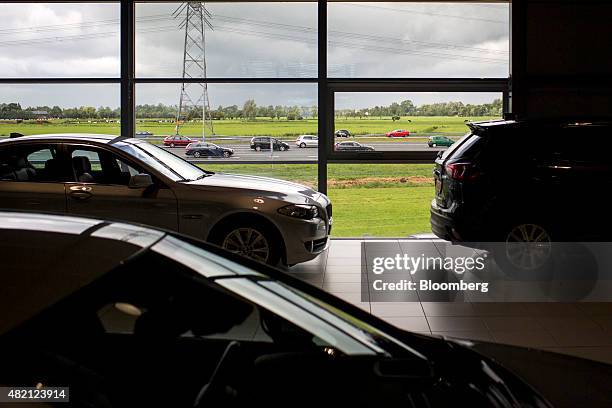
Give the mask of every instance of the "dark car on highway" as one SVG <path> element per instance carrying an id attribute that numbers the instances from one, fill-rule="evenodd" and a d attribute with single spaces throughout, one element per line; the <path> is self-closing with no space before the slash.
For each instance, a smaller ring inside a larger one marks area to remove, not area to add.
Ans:
<path id="1" fill-rule="evenodd" d="M 229 158 L 234 154 L 234 150 L 229 148 L 221 147 L 217 145 L 212 143 L 202 142 L 196 142 L 189 144 L 186 148 L 185 153 L 187 156 L 200 157 L 222 157 Z"/>
<path id="2" fill-rule="evenodd" d="M 376 150 L 373 147 L 361 144 L 362 143 L 354 142 L 349 142 L 347 141 L 343 142 L 335 143 L 334 150 L 339 151 L 354 151 L 359 152 L 368 151 L 372 151 Z"/>
<path id="3" fill-rule="evenodd" d="M 612 134 L 612 124 L 605 122 L 524 120 L 520 121 L 493 121 L 468 124 L 470 132 L 435 159 L 435 197 L 431 205 L 431 227 L 436 236 L 455 241 L 531 243 L 547 243 L 555 241 L 609 240 L 612 223 L 611 218 L 596 210 L 598 203 L 603 203 L 612 186 L 612 160 L 609 153 L 585 142 L 591 140 L 609 141 Z"/>
<path id="4" fill-rule="evenodd" d="M 341 129 L 339 130 L 338 130 L 334 133 L 335 137 L 342 138 L 347 138 L 351 136 L 351 132 L 350 134 L 349 130 L 344 129 Z"/>
<path id="5" fill-rule="evenodd" d="M 74 215 L 83 215 L 137 222 L 176 231 L 207 240 L 232 251 L 272 264 L 282 263 L 292 265 L 313 259 L 326 249 L 332 225 L 332 208 L 330 200 L 324 195 L 300 184 L 263 177 L 209 172 L 164 149 L 139 139 L 102 135 L 71 134 L 29 136 L 0 140 L 0 208 L 31 211 L 43 211 Z"/>
<path id="6" fill-rule="evenodd" d="M 0 383 L 7 386 L 69 387 L 70 406 L 95 407 L 171 406 L 176 407 L 342 407 L 451 407 L 459 405 L 473 407 L 608 407 L 612 369 L 609 365 L 548 352 L 490 343 L 426 336 L 401 330 L 344 301 L 273 268 L 173 233 L 122 223 L 83 218 L 0 212 L 0 251 L 3 255 L 0 279 Z"/>
<path id="7" fill-rule="evenodd" d="M 273 150 L 284 151 L 289 150 L 290 146 L 289 144 L 279 140 L 275 138 L 267 137 L 253 137 L 250 142 L 250 148 L 256 151 L 266 150 L 270 150 L 271 146 Z"/>

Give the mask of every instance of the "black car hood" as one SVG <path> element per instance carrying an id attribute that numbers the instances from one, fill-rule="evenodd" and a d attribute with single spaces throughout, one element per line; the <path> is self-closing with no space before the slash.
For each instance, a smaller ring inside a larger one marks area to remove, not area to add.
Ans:
<path id="1" fill-rule="evenodd" d="M 540 350 L 492 343 L 478 342 L 466 342 L 460 341 L 460 343 L 493 360 L 522 379 L 536 390 L 555 407 L 612 407 L 612 365 L 566 355 Z"/>

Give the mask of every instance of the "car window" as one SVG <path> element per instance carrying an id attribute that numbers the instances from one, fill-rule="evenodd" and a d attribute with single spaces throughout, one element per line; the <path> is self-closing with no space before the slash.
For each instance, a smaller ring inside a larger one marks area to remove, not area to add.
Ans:
<path id="1" fill-rule="evenodd" d="M 53 145 L 39 145 L 27 144 L 23 145 L 6 147 L 0 150 L 0 180 L 6 181 L 27 182 L 60 182 L 71 181 L 71 177 L 70 168 L 63 163 L 58 156 L 57 146 Z"/>
<path id="2" fill-rule="evenodd" d="M 70 154 L 71 159 L 76 181 L 90 183 L 121 185 L 129 185 L 130 177 L 136 174 L 144 173 L 144 171 L 139 167 L 126 161 L 110 151 L 93 147 L 81 147 L 72 150 Z"/>

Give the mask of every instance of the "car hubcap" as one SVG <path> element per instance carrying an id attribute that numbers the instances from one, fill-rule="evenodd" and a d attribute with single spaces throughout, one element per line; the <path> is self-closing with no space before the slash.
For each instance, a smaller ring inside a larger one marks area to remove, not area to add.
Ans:
<path id="1" fill-rule="evenodd" d="M 199 157 L 200 155 L 200 153 L 199 152 L 195 152 L 194 155 L 195 157 Z"/>
<path id="2" fill-rule="evenodd" d="M 239 228 L 232 231 L 228 234 L 223 242 L 222 247 L 226 250 L 264 262 L 268 260 L 270 254 L 270 250 L 268 242 L 263 234 L 252 228 Z"/>
<path id="3" fill-rule="evenodd" d="M 551 253 L 551 238 L 547 231 L 541 226 L 534 224 L 522 224 L 513 228 L 508 235 L 506 239 L 506 258 L 515 266 L 525 270 L 530 270 L 538 268 L 545 264 Z"/>

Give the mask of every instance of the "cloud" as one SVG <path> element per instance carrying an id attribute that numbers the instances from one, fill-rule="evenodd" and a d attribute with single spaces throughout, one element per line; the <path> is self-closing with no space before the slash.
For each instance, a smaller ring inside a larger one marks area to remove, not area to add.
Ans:
<path id="1" fill-rule="evenodd" d="M 455 3 L 329 3 L 329 76 L 360 77 L 506 77 L 508 73 L 509 26 L 507 5 Z M 44 4 L 0 4 L 4 24 L 0 31 L 0 76 L 116 76 L 119 72 L 119 4 L 48 3 Z M 210 3 L 206 6 L 213 15 L 214 32 L 207 32 L 207 67 L 209 76 L 230 77 L 315 77 L 317 72 L 316 3 L 251 3 Z M 170 16 L 178 3 L 137 3 L 137 75 L 145 77 L 181 77 L 184 34 L 178 27 L 180 22 Z M 240 104 L 252 96 L 261 104 L 316 104 L 316 86 L 218 85 L 210 86 L 212 105 Z M 138 102 L 176 104 L 178 99 L 178 85 L 141 85 Z M 55 99 L 61 105 L 95 104 L 90 95 L 67 92 L 57 92 Z M 16 99 L 25 104 L 38 104 L 35 91 L 12 95 L 5 86 L 1 94 L 3 101 Z M 353 95 L 350 103 L 368 107 L 375 100 L 388 100 L 391 96 Z M 97 95 L 100 99 L 111 100 L 115 97 Z M 453 97 L 437 93 L 438 98 Z M 474 93 L 466 96 L 474 100 Z"/>

